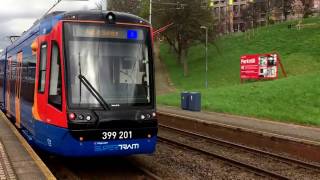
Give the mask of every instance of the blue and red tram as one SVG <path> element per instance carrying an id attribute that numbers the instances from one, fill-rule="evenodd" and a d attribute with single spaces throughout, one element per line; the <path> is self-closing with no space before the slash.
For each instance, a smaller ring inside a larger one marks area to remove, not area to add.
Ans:
<path id="1" fill-rule="evenodd" d="M 48 152 L 63 156 L 76 157 L 126 155 L 154 152 L 157 138 L 157 123 L 155 107 L 155 95 L 152 28 L 149 23 L 138 17 L 125 13 L 93 11 L 76 11 L 72 12 L 54 12 L 44 17 L 5 50 L 0 62 L 0 78 L 2 109 L 31 144 Z"/>

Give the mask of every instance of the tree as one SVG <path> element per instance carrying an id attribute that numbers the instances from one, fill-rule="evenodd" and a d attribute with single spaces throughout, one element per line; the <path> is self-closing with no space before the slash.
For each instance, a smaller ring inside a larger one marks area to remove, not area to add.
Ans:
<path id="1" fill-rule="evenodd" d="M 292 10 L 292 9 L 291 5 L 293 0 L 283 0 L 282 8 L 285 20 L 285 22 L 288 18 L 288 14 L 289 16 L 290 14 Z"/>
<path id="2" fill-rule="evenodd" d="M 139 8 L 139 16 L 145 19 L 148 19 L 149 15 L 149 1 L 151 0 L 139 0 L 140 3 Z"/>
<path id="3" fill-rule="evenodd" d="M 108 10 L 115 11 L 125 12 L 137 15 L 139 15 L 140 9 L 140 1 L 136 0 L 108 0 Z"/>
<path id="4" fill-rule="evenodd" d="M 103 5 L 102 1 L 99 1 L 95 3 L 97 11 L 98 10 L 102 10 L 102 3 Z"/>
<path id="5" fill-rule="evenodd" d="M 304 9 L 305 9 L 304 5 L 301 0 L 294 0 L 292 6 L 293 11 L 296 17 L 298 18 L 302 18 L 304 14 Z"/>
<path id="6" fill-rule="evenodd" d="M 172 22 L 175 24 L 170 29 L 164 33 L 164 35 L 167 41 L 178 56 L 178 63 L 183 65 L 184 72 L 184 76 L 188 76 L 188 63 L 187 59 L 188 51 L 191 45 L 200 40 L 202 40 L 205 34 L 203 30 L 199 26 L 206 26 L 210 28 L 212 34 L 213 24 L 214 24 L 211 9 L 201 6 L 201 1 L 197 0 L 179 0 L 179 2 L 175 0 L 168 1 L 164 4 L 159 3 L 157 6 L 161 6 L 163 7 L 154 8 L 155 10 L 153 14 L 157 14 L 154 17 L 156 24 L 164 25 Z"/>
<path id="7" fill-rule="evenodd" d="M 125 12 L 137 15 L 143 18 L 147 19 L 149 15 L 149 0 L 108 0 L 108 10 L 110 11 L 114 11 Z M 103 6 L 102 0 L 96 3 L 97 10 L 98 9 L 102 9 L 102 4 Z"/>

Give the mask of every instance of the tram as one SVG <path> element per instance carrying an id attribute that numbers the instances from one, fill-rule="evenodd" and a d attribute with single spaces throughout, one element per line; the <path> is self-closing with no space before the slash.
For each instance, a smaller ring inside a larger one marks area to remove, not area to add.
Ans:
<path id="1" fill-rule="evenodd" d="M 53 12 L 39 20 L 15 42 L 4 50 L 0 63 L 0 82 L 2 110 L 22 133 L 30 144 L 49 153 L 69 157 L 120 156 L 154 153 L 157 139 L 157 120 L 156 116 L 152 27 L 148 22 L 136 16 L 126 13 L 102 11 L 73 11 L 71 12 Z"/>

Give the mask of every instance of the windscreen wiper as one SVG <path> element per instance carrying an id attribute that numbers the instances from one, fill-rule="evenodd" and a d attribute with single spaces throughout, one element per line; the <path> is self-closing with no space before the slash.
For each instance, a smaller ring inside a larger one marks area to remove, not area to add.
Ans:
<path id="1" fill-rule="evenodd" d="M 104 99 L 100 94 L 92 85 L 87 79 L 86 77 L 80 74 L 78 77 L 80 80 L 85 86 L 89 91 L 96 99 L 101 105 L 105 110 L 110 110 L 110 107 L 109 106 Z"/>

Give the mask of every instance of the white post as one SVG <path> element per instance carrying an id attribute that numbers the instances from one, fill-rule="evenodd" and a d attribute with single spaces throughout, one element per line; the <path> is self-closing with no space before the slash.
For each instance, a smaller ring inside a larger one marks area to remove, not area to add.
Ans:
<path id="1" fill-rule="evenodd" d="M 206 74 L 206 82 L 205 86 L 207 90 L 208 86 L 208 28 L 204 29 L 206 30 L 206 70 L 205 68 Z"/>
<path id="2" fill-rule="evenodd" d="M 205 56 L 205 87 L 207 90 L 208 86 L 208 27 L 204 26 L 201 26 L 200 28 L 205 30 L 206 35 L 205 54 L 206 58 Z"/>
<path id="3" fill-rule="evenodd" d="M 150 0 L 149 11 L 149 23 L 152 24 L 152 0 Z"/>

